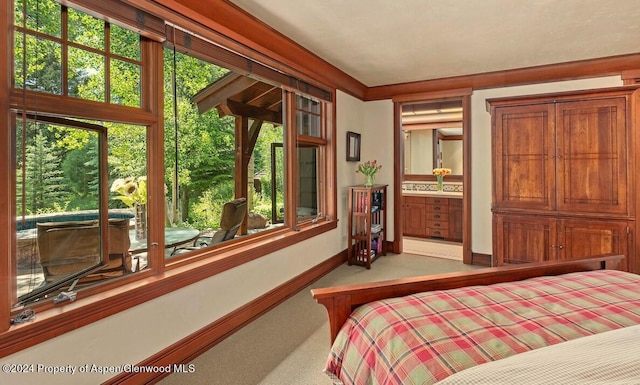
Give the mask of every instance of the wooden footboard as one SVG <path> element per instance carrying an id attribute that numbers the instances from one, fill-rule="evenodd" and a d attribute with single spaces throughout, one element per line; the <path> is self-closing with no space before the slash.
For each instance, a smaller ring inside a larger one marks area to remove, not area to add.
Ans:
<path id="1" fill-rule="evenodd" d="M 329 320 L 331 344 L 334 341 L 341 327 L 355 308 L 363 304 L 382 299 L 403 296 L 426 291 L 452 289 L 467 286 L 482 285 L 521 280 L 541 276 L 557 275 L 574 272 L 603 269 L 619 265 L 624 255 L 602 255 L 583 259 L 542 262 L 480 269 L 475 271 L 449 273 L 369 283 L 347 285 L 327 288 L 311 289 L 312 297 L 327 309 Z"/>

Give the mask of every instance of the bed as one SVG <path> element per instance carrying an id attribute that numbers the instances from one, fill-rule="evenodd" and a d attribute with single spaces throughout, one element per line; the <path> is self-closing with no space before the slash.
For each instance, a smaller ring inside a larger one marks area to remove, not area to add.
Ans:
<path id="1" fill-rule="evenodd" d="M 513 380 L 513 371 L 501 372 L 513 360 L 520 360 L 530 365 L 530 381 L 522 379 L 522 383 L 536 383 L 543 367 L 545 373 L 552 373 L 549 357 L 566 357 L 566 353 L 551 353 L 556 349 L 570 348 L 590 352 L 585 356 L 570 354 L 578 363 L 566 364 L 551 360 L 563 374 L 575 379 L 575 383 L 584 383 L 584 368 L 591 364 L 586 362 L 596 356 L 596 373 L 607 368 L 606 373 L 595 376 L 603 383 L 611 383 L 608 378 L 633 378 L 637 384 L 640 377 L 640 317 L 640 276 L 610 268 L 619 266 L 623 256 L 608 255 L 570 261 L 533 263 L 524 265 L 482 269 L 471 272 L 455 273 L 311 290 L 313 297 L 328 310 L 332 347 L 324 371 L 338 384 L 440 384 L 499 383 L 493 376 L 504 377 L 507 383 Z M 639 342 L 630 344 L 632 351 L 618 352 L 627 362 L 606 353 L 612 342 L 601 343 L 604 355 L 615 362 L 604 363 L 591 344 L 587 348 L 571 345 L 604 337 Z M 576 373 L 565 373 L 572 364 Z M 526 372 L 522 367 L 516 366 L 518 372 Z M 485 368 L 484 374 L 473 372 Z"/>

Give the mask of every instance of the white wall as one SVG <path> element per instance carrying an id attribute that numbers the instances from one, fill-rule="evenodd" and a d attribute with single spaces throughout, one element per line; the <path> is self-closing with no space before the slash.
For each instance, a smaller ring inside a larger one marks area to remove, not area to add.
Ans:
<path id="1" fill-rule="evenodd" d="M 346 249 L 346 186 L 361 183 L 361 178 L 355 172 L 356 163 L 345 161 L 346 130 L 363 133 L 363 159 L 378 158 L 386 166 L 380 173 L 378 181 L 388 183 L 393 180 L 392 167 L 393 161 L 391 151 L 380 149 L 392 142 L 391 129 L 386 140 L 379 133 L 392 118 L 388 103 L 373 103 L 369 105 L 339 92 L 337 101 L 338 193 L 338 215 L 340 219 L 337 229 L 250 262 L 179 290 L 60 336 L 2 359 L 3 364 L 23 364 L 64 365 L 78 368 L 86 364 L 104 366 L 136 364 L 278 286 Z M 20 375 L 0 373 L 0 384 L 78 384 L 99 383 L 116 375 L 95 373 L 82 375 L 34 373 Z"/>
<path id="2" fill-rule="evenodd" d="M 342 92 L 337 92 L 337 127 L 338 145 L 337 150 L 338 166 L 338 207 L 339 217 L 345 226 L 341 226 L 342 230 L 342 244 L 346 247 L 348 234 L 346 229 L 347 211 L 348 185 L 363 185 L 364 178 L 362 174 L 356 172 L 358 165 L 363 162 L 376 160 L 383 167 L 376 175 L 375 184 L 388 184 L 387 195 L 387 208 L 386 212 L 388 225 L 387 240 L 393 241 L 393 209 L 392 205 L 394 197 L 392 185 L 394 180 L 393 128 L 393 102 L 389 100 L 366 102 L 360 100 Z M 360 162 L 346 162 L 346 131 L 361 133 L 361 151 Z"/>
<path id="3" fill-rule="evenodd" d="M 560 82 L 474 91 L 471 104 L 471 114 L 472 146 L 471 150 L 472 200 L 472 251 L 477 253 L 492 254 L 491 182 L 492 157 L 491 150 L 491 117 L 486 108 L 486 99 L 511 96 L 542 94 L 546 93 L 610 87 L 621 86 L 622 82 L 619 76 Z"/>
<path id="4" fill-rule="evenodd" d="M 375 160 L 384 167 L 376 175 L 376 184 L 387 184 L 387 205 L 385 213 L 387 216 L 387 231 L 386 236 L 388 241 L 394 241 L 393 207 L 394 197 L 393 185 L 394 181 L 394 164 L 396 161 L 393 150 L 394 146 L 393 101 L 389 100 L 366 102 L 363 110 L 365 111 L 362 141 L 363 145 L 361 156 L 361 161 Z M 361 174 L 357 174 L 358 178 L 356 184 L 363 184 L 363 178 Z"/>

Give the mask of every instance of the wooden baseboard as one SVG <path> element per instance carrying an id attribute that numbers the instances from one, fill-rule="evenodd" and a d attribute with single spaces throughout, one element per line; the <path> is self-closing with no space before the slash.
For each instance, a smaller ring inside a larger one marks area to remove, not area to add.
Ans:
<path id="1" fill-rule="evenodd" d="M 125 383 L 152 384 L 156 383 L 173 372 L 178 372 L 185 369 L 183 365 L 191 361 L 252 321 L 281 303 L 342 264 L 346 261 L 347 256 L 346 249 L 340 253 L 326 260 L 300 275 L 277 287 L 238 309 L 150 357 L 136 365 L 151 367 L 170 367 L 169 373 L 123 373 L 110 379 L 102 384 L 120 384 Z"/>
<path id="2" fill-rule="evenodd" d="M 472 260 L 471 265 L 488 266 L 488 267 L 492 266 L 492 256 L 487 254 L 476 253 L 472 253 Z"/>

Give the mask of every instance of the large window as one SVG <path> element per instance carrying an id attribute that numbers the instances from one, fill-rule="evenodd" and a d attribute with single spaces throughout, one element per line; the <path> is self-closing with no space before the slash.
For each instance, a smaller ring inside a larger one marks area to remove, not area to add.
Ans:
<path id="1" fill-rule="evenodd" d="M 13 178 L 12 190 L 1 193 L 15 220 L 5 243 L 12 246 L 10 255 L 0 257 L 10 273 L 7 299 L 0 305 L 10 307 L 12 320 L 26 308 L 46 311 L 77 296 L 89 300 L 88 308 L 103 317 L 103 302 L 113 301 L 107 309 L 122 309 L 133 304 L 104 294 L 121 290 L 130 282 L 145 282 L 132 288 L 139 302 L 225 270 L 335 227 L 327 218 L 335 218 L 335 208 L 328 207 L 328 168 L 331 148 L 331 94 L 223 48 L 202 37 L 170 29 L 172 35 L 152 40 L 122 26 L 139 22 L 137 10 L 119 3 L 118 12 L 129 13 L 128 23 L 118 23 L 118 13 L 107 15 L 89 14 L 51 0 L 13 0 L 13 54 L 6 59 L 12 86 L 6 115 L 12 138 L 4 149 L 12 155 L 5 173 Z M 55 324 L 56 317 L 66 317 L 63 311 L 44 319 L 52 329 L 74 327 L 69 323 Z M 182 276 L 171 278 L 162 273 L 178 266 Z M 289 87 L 303 83 L 305 92 Z M 248 73 L 243 65 L 260 74 Z M 192 275 L 184 267 L 201 273 Z"/>

